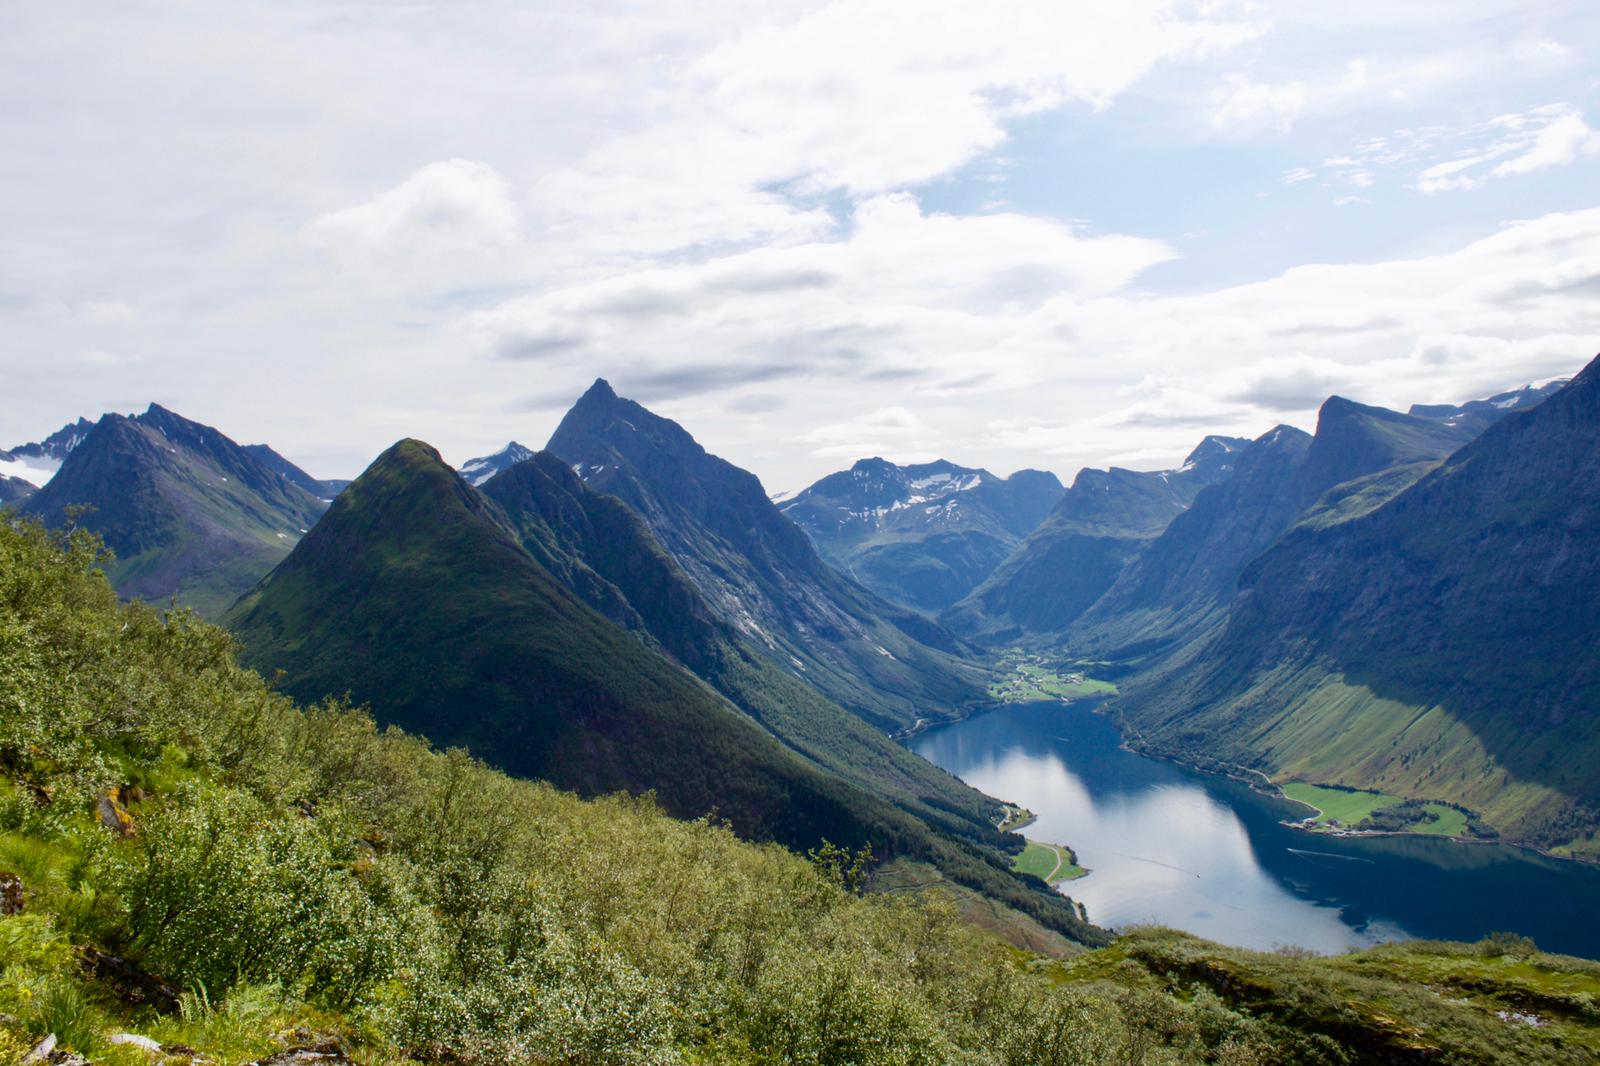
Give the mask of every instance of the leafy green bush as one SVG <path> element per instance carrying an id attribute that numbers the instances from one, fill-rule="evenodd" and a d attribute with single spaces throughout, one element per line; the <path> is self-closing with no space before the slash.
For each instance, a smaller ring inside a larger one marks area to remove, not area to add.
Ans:
<path id="1" fill-rule="evenodd" d="M 147 964 L 178 982 L 224 996 L 239 982 L 281 981 L 325 1002 L 347 1007 L 361 1001 L 373 987 L 394 977 L 403 961 L 426 949 L 419 939 L 430 926 L 402 881 L 380 860 L 355 873 L 356 846 L 339 820 L 273 812 L 256 799 L 235 790 L 189 789 L 156 808 L 144 823 L 142 841 L 118 855 L 106 869 L 106 880 L 122 897 L 134 946 Z"/>

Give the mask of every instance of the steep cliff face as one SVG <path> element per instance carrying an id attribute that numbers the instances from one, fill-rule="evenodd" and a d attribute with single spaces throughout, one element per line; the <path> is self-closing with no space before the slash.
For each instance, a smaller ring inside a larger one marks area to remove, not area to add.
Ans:
<path id="1" fill-rule="evenodd" d="M 551 439 L 548 450 L 567 462 L 592 489 L 616 496 L 640 516 L 720 618 L 757 643 L 773 661 L 888 733 L 920 720 L 953 716 L 984 699 L 985 674 L 965 659 L 959 641 L 924 615 L 888 603 L 824 562 L 804 532 L 775 508 L 755 476 L 707 452 L 681 426 L 619 396 L 600 380 L 570 410 Z"/>

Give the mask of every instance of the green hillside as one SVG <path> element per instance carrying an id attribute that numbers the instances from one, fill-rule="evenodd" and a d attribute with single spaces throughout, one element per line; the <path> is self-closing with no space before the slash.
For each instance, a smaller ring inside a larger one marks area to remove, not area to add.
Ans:
<path id="1" fill-rule="evenodd" d="M 811 863 L 772 845 L 747 844 L 713 822 L 671 820 L 646 799 L 588 800 L 491 771 L 459 752 L 440 753 L 335 701 L 301 709 L 232 661 L 228 636 L 182 612 L 164 616 L 142 604 L 120 605 L 96 565 L 94 538 L 0 524 L 0 867 L 22 911 L 0 915 L 0 1061 L 10 1066 L 52 1036 L 59 1060 L 105 1063 L 273 1062 L 663 1064 L 1154 1064 L 1587 1062 L 1600 1052 L 1600 964 L 1541 954 L 1513 936 L 1467 945 L 1417 943 L 1332 958 L 1239 951 L 1163 930 L 1138 931 L 1103 949 L 1056 961 L 1012 949 L 958 918 L 957 898 L 938 889 L 861 894 L 861 857 L 823 848 Z"/>

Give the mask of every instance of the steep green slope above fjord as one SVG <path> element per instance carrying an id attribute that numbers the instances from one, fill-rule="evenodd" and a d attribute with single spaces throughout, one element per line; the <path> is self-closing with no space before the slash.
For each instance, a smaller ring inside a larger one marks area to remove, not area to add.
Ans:
<path id="1" fill-rule="evenodd" d="M 968 651 L 945 630 L 918 613 L 892 606 L 823 562 L 803 531 L 775 509 L 755 476 L 707 453 L 682 427 L 616 395 L 607 383 L 599 380 L 564 417 L 547 449 L 568 463 L 594 489 L 617 496 L 638 514 L 722 619 L 757 642 L 777 664 L 886 732 L 957 715 L 984 700 L 984 672 L 965 658 Z"/>
<path id="2" fill-rule="evenodd" d="M 1590 834 L 1600 820 L 1600 621 L 1595 609 L 1600 584 L 1600 364 L 1592 363 L 1565 388 L 1533 409 L 1511 414 L 1398 494 L 1343 521 L 1305 522 L 1247 568 L 1221 638 L 1197 661 L 1191 677 L 1165 695 L 1134 695 L 1123 710 L 1153 745 L 1206 752 L 1311 779 L 1376 785 L 1414 797 L 1465 802 L 1517 839 L 1594 849 Z"/>
<path id="3" fill-rule="evenodd" d="M 716 689 L 782 741 L 809 760 L 955 834 L 995 848 L 1006 841 L 995 829 L 1001 805 L 918 757 L 782 669 L 711 610 L 692 583 L 636 515 L 617 498 L 589 489 L 561 460 L 542 451 L 489 479 L 480 490 L 498 506 L 526 550 L 579 597 L 621 626 L 649 633 L 660 649 Z"/>
<path id="4" fill-rule="evenodd" d="M 1037 526 L 1065 491 L 1053 473 L 1024 469 L 1007 478 L 943 461 L 902 466 L 877 458 L 859 460 L 848 470 L 827 476 L 778 505 L 782 513 L 804 529 L 823 556 L 889 601 L 931 612 L 948 607 L 972 590 Z"/>
<path id="5" fill-rule="evenodd" d="M 705 662 L 737 650 L 696 644 L 673 605 L 696 609 L 683 584 L 620 503 L 588 492 L 553 460 L 526 463 L 506 474 L 496 493 L 512 505 L 511 513 L 476 491 L 419 441 L 395 445 L 339 496 L 323 521 L 227 618 L 254 666 L 284 670 L 286 691 L 307 699 L 346 692 L 371 705 L 380 718 L 444 744 L 460 744 L 505 770 L 587 793 L 655 790 L 666 810 L 688 818 L 714 811 L 748 836 L 809 848 L 825 840 L 933 861 L 950 875 L 1073 935 L 1093 936 L 1065 900 L 1009 875 L 1007 849 L 1021 845 L 984 824 L 987 800 L 961 786 L 918 793 L 939 805 L 967 808 L 961 816 L 918 818 L 892 805 L 934 779 L 869 748 L 854 753 L 853 779 L 869 782 L 873 765 L 887 780 L 874 794 L 822 768 L 845 758 L 833 740 L 814 755 L 786 748 L 754 720 L 657 650 L 675 644 L 712 677 L 726 680 Z M 759 710 L 784 715 L 838 709 L 784 706 L 781 691 L 767 692 L 736 672 L 730 688 Z M 664 624 L 660 641 L 642 624 L 647 615 Z M 612 577 L 633 589 L 644 609 L 637 610 Z M 803 723 L 791 730 L 801 742 L 814 740 Z M 630 633 L 589 605 L 637 628 Z"/>
<path id="6" fill-rule="evenodd" d="M 324 502 L 215 430 L 154 405 L 134 418 L 107 414 L 67 453 L 59 471 L 22 509 L 56 527 L 68 521 L 69 508 L 88 506 L 76 520 L 101 536 L 117 556 L 108 573 L 121 595 L 163 601 L 173 596 L 211 618 L 219 615 L 292 548 L 325 508 Z"/>
<path id="7" fill-rule="evenodd" d="M 1043 522 L 971 595 L 940 619 L 960 634 L 995 643 L 1062 633 L 1110 587 L 1133 557 L 1190 504 L 1202 489 L 1227 478 L 1248 441 L 1214 436 L 1206 438 L 1176 471 L 1140 472 L 1116 468 L 1105 471 L 1084 469 Z"/>

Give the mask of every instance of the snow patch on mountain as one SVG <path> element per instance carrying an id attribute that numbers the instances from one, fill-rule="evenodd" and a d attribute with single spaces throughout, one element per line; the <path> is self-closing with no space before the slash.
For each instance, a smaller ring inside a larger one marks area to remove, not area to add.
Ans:
<path id="1" fill-rule="evenodd" d="M 474 488 L 481 485 L 497 474 L 532 457 L 535 452 L 515 441 L 510 441 L 505 447 L 491 455 L 470 459 L 457 470 Z"/>
<path id="2" fill-rule="evenodd" d="M 61 465 L 61 459 L 45 457 L 20 457 L 10 453 L 0 452 L 0 476 L 17 477 L 32 484 L 36 487 L 43 487 L 54 475 Z"/>

